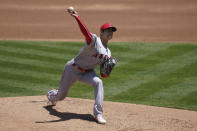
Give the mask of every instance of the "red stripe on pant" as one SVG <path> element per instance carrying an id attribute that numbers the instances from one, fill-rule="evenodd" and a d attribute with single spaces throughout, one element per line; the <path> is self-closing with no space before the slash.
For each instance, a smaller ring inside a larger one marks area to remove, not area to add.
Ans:
<path id="1" fill-rule="evenodd" d="M 83 68 L 79 67 L 77 67 L 77 69 L 83 72 L 89 72 L 91 70 L 87 70 Z M 75 62 L 73 65 L 72 63 L 72 66 L 76 66 Z"/>

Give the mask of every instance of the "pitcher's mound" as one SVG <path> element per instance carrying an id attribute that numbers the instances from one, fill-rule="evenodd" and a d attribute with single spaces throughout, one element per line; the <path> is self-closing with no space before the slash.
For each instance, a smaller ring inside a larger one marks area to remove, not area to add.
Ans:
<path id="1" fill-rule="evenodd" d="M 108 123 L 104 125 L 97 124 L 94 119 L 92 113 L 94 101 L 92 100 L 81 99 L 73 98 L 68 98 L 65 100 L 60 102 L 55 106 L 51 107 L 46 105 L 47 100 L 45 96 L 30 96 L 26 97 L 18 97 L 0 98 L 0 126 L 1 130 L 5 130 L 14 131 L 18 130 L 31 131 L 81 131 L 147 131 L 197 131 L 197 112 L 193 111 L 181 110 L 148 106 L 131 104 L 118 103 L 108 102 L 104 102 L 104 116 Z"/>

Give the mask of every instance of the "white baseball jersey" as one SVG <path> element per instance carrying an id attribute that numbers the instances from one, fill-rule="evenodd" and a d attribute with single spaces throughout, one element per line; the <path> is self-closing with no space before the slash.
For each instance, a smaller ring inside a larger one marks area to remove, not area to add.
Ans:
<path id="1" fill-rule="evenodd" d="M 108 47 L 105 47 L 102 43 L 100 37 L 98 37 L 94 34 L 92 34 L 92 40 L 90 44 L 86 43 L 84 47 L 80 50 L 79 54 L 74 58 L 74 63 L 80 67 L 86 69 L 93 69 L 98 65 L 100 65 L 103 61 L 104 59 L 112 57 L 111 56 L 111 52 Z"/>

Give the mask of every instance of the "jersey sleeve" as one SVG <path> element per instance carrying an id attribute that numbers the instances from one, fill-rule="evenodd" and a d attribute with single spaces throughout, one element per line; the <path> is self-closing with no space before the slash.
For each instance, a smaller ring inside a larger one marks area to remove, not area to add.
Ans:
<path id="1" fill-rule="evenodd" d="M 96 34 L 91 33 L 92 37 L 92 39 L 90 43 L 89 42 L 89 45 L 87 41 L 88 46 L 95 47 L 96 42 L 97 38 Z"/>
<path id="2" fill-rule="evenodd" d="M 81 31 L 85 37 L 88 45 L 89 44 L 92 42 L 92 35 L 88 30 L 85 25 L 81 20 L 79 16 L 74 18 L 76 18 L 76 22 L 77 21 Z"/>

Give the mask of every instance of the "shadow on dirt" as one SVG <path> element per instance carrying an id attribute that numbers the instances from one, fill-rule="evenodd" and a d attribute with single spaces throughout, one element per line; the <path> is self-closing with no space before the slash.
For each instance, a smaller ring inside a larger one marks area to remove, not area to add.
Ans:
<path id="1" fill-rule="evenodd" d="M 46 123 L 55 122 L 66 121 L 71 119 L 75 119 L 86 120 L 92 122 L 96 122 L 93 116 L 94 115 L 88 114 L 81 114 L 73 113 L 65 112 L 61 113 L 63 112 L 58 112 L 57 110 L 53 109 L 53 106 L 46 106 L 42 107 L 44 108 L 48 111 L 50 115 L 56 116 L 60 118 L 59 120 L 43 121 L 37 121 L 34 123 Z"/>

